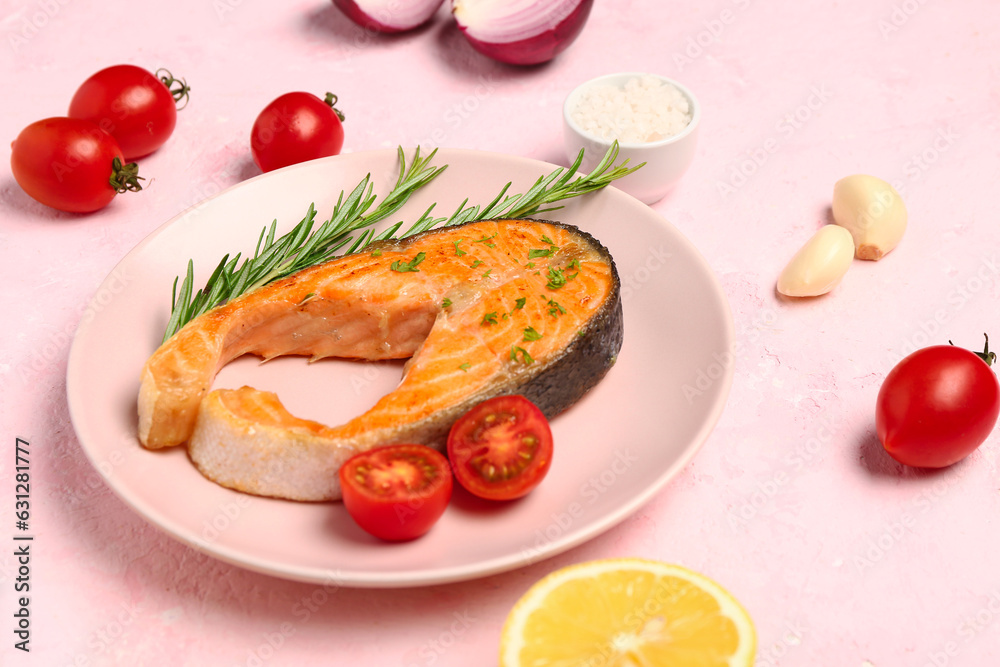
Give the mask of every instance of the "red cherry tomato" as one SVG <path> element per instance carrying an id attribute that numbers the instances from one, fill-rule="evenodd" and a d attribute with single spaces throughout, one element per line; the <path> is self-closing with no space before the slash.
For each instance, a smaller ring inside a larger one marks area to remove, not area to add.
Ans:
<path id="1" fill-rule="evenodd" d="M 888 374 L 878 394 L 876 410 L 876 427 L 878 435 L 887 452 L 900 462 L 910 466 L 938 468 L 948 466 L 964 458 L 982 444 L 992 431 L 1000 413 L 1000 383 L 990 366 L 995 355 L 988 350 L 988 341 L 984 353 L 975 353 L 958 347 L 942 345 L 921 349 L 905 358 Z"/>
<path id="2" fill-rule="evenodd" d="M 141 190 L 135 163 L 123 165 L 123 153 L 113 138 L 90 121 L 61 117 L 39 120 L 25 128 L 12 143 L 11 166 L 15 179 L 28 195 L 45 205 L 68 212 L 91 212 L 104 207 L 120 192 Z"/>
<path id="3" fill-rule="evenodd" d="M 455 475 L 461 485 L 476 496 L 494 500 L 508 500 L 524 496 L 538 485 L 550 468 L 553 451 L 553 442 L 549 424 L 541 410 L 525 397 L 518 395 L 508 395 L 487 400 L 474 407 L 456 421 L 449 434 L 447 448 Z"/>
<path id="4" fill-rule="evenodd" d="M 451 471 L 447 459 L 440 453 L 424 445 L 402 444 L 377 448 L 355 455 L 342 466 L 339 472 L 344 505 L 354 520 L 366 531 L 379 538 L 392 541 L 409 540 L 425 534 L 442 515 L 451 496 L 453 484 Z"/>
<path id="5" fill-rule="evenodd" d="M 294 92 L 280 96 L 269 104 L 258 116 L 253 126 L 251 138 L 251 148 L 254 161 L 262 171 L 266 172 L 293 164 L 339 154 L 344 142 L 343 114 L 333 107 L 337 99 L 332 93 L 327 93 L 325 101 L 307 92 Z"/>
<path id="6" fill-rule="evenodd" d="M 160 69 L 155 74 L 134 65 L 116 65 L 95 73 L 80 86 L 71 101 L 68 116 L 93 122 L 116 139 L 126 159 L 130 160 L 147 155 L 162 146 L 171 135 L 175 127 L 177 113 L 176 102 L 186 98 L 190 89 L 183 81 L 174 79 L 168 71 Z"/>

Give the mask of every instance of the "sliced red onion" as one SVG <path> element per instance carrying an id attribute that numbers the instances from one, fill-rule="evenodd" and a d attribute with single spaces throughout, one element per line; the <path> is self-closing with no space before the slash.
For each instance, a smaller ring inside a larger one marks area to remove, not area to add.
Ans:
<path id="1" fill-rule="evenodd" d="M 549 61 L 571 44 L 580 33 L 589 15 L 594 0 L 452 0 L 452 11 L 461 30 L 474 48 L 485 55 L 502 62 L 519 65 L 531 65 Z"/>
<path id="2" fill-rule="evenodd" d="M 333 3 L 353 21 L 364 28 L 384 33 L 398 33 L 418 27 L 429 20 L 445 0 L 333 0 Z"/>

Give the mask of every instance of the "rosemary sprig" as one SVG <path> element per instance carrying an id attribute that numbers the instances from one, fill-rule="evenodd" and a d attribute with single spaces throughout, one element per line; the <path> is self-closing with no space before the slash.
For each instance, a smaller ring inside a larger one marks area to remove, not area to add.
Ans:
<path id="1" fill-rule="evenodd" d="M 193 262 L 189 260 L 186 275 L 174 281 L 170 317 L 163 338 L 164 342 L 191 320 L 219 305 L 259 287 L 335 257 L 360 251 L 374 241 L 393 239 L 404 223 L 400 220 L 377 234 L 372 226 L 397 212 L 415 191 L 430 183 L 448 167 L 429 167 L 436 150 L 422 158 L 418 147 L 408 167 L 402 147 L 398 149 L 399 175 L 395 186 L 372 211 L 376 199 L 369 174 L 347 195 L 342 191 L 329 219 L 314 230 L 316 210 L 311 204 L 304 218 L 288 233 L 276 238 L 277 219 L 261 231 L 253 257 L 241 258 L 241 254 L 223 257 L 204 286 L 195 292 Z M 570 168 L 557 170 L 537 180 L 524 194 L 508 195 L 509 181 L 491 202 L 484 206 L 467 206 L 467 198 L 449 218 L 433 217 L 433 203 L 400 238 L 405 238 L 441 225 L 448 226 L 486 219 L 527 217 L 560 209 L 551 204 L 599 190 L 642 166 L 627 167 L 628 159 L 615 166 L 619 147 L 615 142 L 591 173 L 574 178 L 585 156 L 582 149 Z"/>
<path id="2" fill-rule="evenodd" d="M 524 218 L 561 209 L 563 206 L 544 206 L 599 190 L 642 167 L 645 163 L 632 167 L 627 167 L 628 159 L 615 166 L 619 148 L 616 140 L 601 161 L 589 174 L 573 178 L 582 164 L 585 151 L 581 149 L 572 165 L 565 169 L 560 168 L 546 176 L 540 177 L 528 191 L 522 194 L 507 195 L 512 182 L 508 182 L 491 202 L 484 206 L 467 206 L 468 199 L 464 200 L 449 218 L 435 218 L 431 216 L 433 205 L 401 237 L 407 237 L 441 225 L 450 226 L 481 220 L 504 218 Z"/>
<path id="3" fill-rule="evenodd" d="M 203 288 L 194 291 L 193 262 L 189 260 L 186 274 L 178 291 L 178 279 L 174 280 L 171 315 L 163 338 L 164 342 L 188 322 L 224 302 L 308 267 L 331 259 L 352 240 L 354 232 L 365 229 L 345 252 L 356 252 L 375 240 L 389 239 L 398 230 L 402 222 L 392 225 L 377 237 L 370 227 L 396 213 L 415 191 L 428 184 L 448 167 L 429 167 L 436 150 L 421 158 L 419 147 L 415 150 L 412 163 L 408 166 L 401 146 L 398 150 L 399 174 L 396 184 L 385 198 L 369 213 L 376 198 L 372 191 L 370 174 L 365 176 L 349 195 L 342 192 L 329 219 L 314 230 L 316 211 L 311 203 L 305 217 L 290 231 L 276 240 L 277 219 L 262 230 L 253 256 L 240 261 L 241 255 L 223 257 Z"/>

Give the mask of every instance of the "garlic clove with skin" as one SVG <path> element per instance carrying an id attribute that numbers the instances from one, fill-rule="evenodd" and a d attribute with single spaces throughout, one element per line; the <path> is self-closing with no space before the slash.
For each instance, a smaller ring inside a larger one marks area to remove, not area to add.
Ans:
<path id="1" fill-rule="evenodd" d="M 886 181 L 870 175 L 857 174 L 841 179 L 835 184 L 832 202 L 832 211 L 835 222 L 850 232 L 854 240 L 856 255 L 859 259 L 878 260 L 895 248 L 903 236 L 907 223 L 907 211 L 898 192 Z"/>
<path id="2" fill-rule="evenodd" d="M 777 279 L 777 290 L 784 295 L 794 297 L 807 297 L 823 295 L 833 289 L 841 280 L 852 263 L 855 252 L 854 242 L 850 233 L 845 228 L 835 225 L 826 225 L 818 230 L 793 257 Z"/>

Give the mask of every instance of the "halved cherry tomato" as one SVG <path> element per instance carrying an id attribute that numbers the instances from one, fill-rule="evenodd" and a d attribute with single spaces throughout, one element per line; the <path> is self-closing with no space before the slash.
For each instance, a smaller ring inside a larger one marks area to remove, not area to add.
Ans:
<path id="1" fill-rule="evenodd" d="M 425 534 L 442 515 L 450 499 L 453 486 L 451 470 L 447 460 L 443 455 L 427 446 L 412 444 L 400 444 L 377 448 L 356 455 L 344 463 L 339 472 L 344 505 L 354 520 L 367 532 L 382 539 L 392 541 L 410 540 Z"/>
<path id="2" fill-rule="evenodd" d="M 476 496 L 496 500 L 507 500 L 524 496 L 538 485 L 550 468 L 553 451 L 553 442 L 549 424 L 541 410 L 525 397 L 518 395 L 506 395 L 487 400 L 474 407 L 456 421 L 449 434 L 447 447 L 454 473 L 460 484 Z"/>
<path id="3" fill-rule="evenodd" d="M 1000 414 L 1000 383 L 990 367 L 995 355 L 989 351 L 988 344 L 982 354 L 949 345 L 938 345 L 919 350 L 900 361 L 886 377 L 878 394 L 876 409 L 876 429 L 880 440 L 888 453 L 901 463 L 912 466 L 938 468 L 948 466 L 966 457 L 983 443 L 992 431 Z"/>

